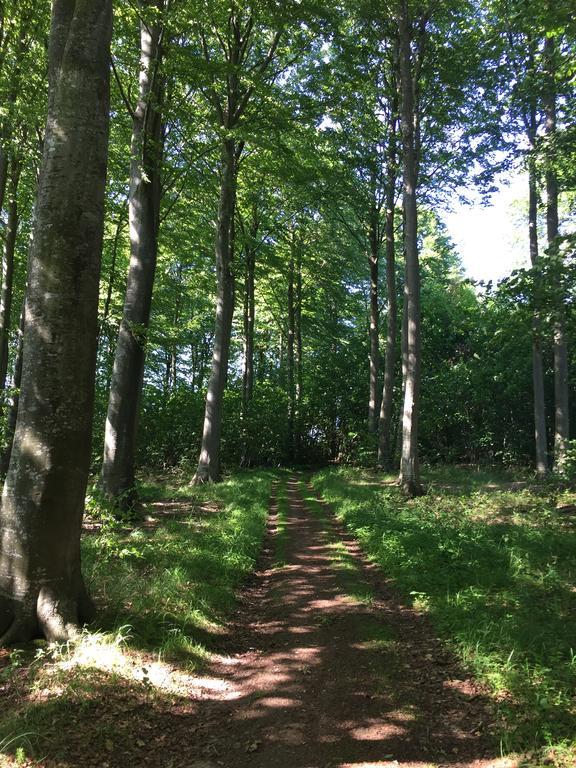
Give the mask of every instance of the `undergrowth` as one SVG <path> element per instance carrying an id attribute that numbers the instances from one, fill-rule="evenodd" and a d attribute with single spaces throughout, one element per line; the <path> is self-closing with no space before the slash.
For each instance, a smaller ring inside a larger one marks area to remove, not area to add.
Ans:
<path id="1" fill-rule="evenodd" d="M 532 486 L 525 482 L 509 483 L 507 477 L 453 470 L 430 473 L 428 495 L 407 501 L 390 479 L 349 468 L 319 472 L 312 481 L 341 520 L 355 534 L 367 554 L 378 563 L 416 608 L 428 612 L 437 629 L 476 676 L 489 686 L 497 706 L 503 751 L 545 754 L 530 765 L 548 764 L 571 765 L 576 756 L 576 516 L 570 513 L 569 497 L 551 486 Z"/>

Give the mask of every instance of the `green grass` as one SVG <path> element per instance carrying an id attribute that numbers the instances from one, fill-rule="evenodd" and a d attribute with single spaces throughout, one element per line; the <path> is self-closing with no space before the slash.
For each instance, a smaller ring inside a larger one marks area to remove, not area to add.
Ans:
<path id="1" fill-rule="evenodd" d="M 360 541 L 367 554 L 393 579 L 407 600 L 428 613 L 438 630 L 472 671 L 490 686 L 498 705 L 503 751 L 523 751 L 555 746 L 558 752 L 576 747 L 576 520 L 555 511 L 558 493 L 550 487 L 535 488 L 526 483 L 511 483 L 510 476 L 451 469 L 428 474 L 429 495 L 409 501 L 402 498 L 399 489 L 368 473 L 350 469 L 322 471 L 312 481 L 337 514 Z"/>
<path id="2" fill-rule="evenodd" d="M 240 473 L 220 484 L 193 488 L 175 478 L 169 483 L 146 483 L 141 488 L 144 516 L 143 524 L 132 527 L 115 521 L 93 501 L 89 502 L 89 517 L 96 530 L 84 536 L 82 544 L 84 576 L 98 607 L 98 620 L 75 648 L 49 648 L 43 643 L 14 651 L 0 670 L 0 685 L 9 685 L 9 706 L 0 711 L 0 765 L 19 765 L 31 755 L 67 756 L 73 748 L 66 723 L 70 718 L 92 734 L 93 749 L 107 752 L 111 733 L 123 717 L 112 718 L 110 726 L 93 734 L 91 718 L 97 700 L 115 702 L 121 713 L 123 691 L 147 710 L 169 706 L 187 679 L 186 675 L 202 666 L 222 640 L 226 618 L 235 604 L 235 592 L 244 578 L 253 570 L 263 541 L 271 485 L 278 473 L 262 471 Z"/>
<path id="3" fill-rule="evenodd" d="M 128 531 L 121 526 L 105 525 L 101 533 L 85 537 L 83 544 L 83 567 L 89 590 L 100 604 L 99 629 L 112 632 L 125 625 L 131 626 L 131 642 L 142 649 L 153 651 L 170 659 L 178 658 L 196 662 L 205 658 L 206 649 L 217 636 L 224 617 L 234 604 L 234 592 L 242 579 L 253 569 L 263 538 L 272 474 L 245 472 L 220 484 L 193 488 L 175 485 L 171 487 L 147 485 L 140 491 L 145 504 L 167 498 L 176 503 L 174 512 L 170 503 L 146 508 L 154 519 L 152 528 L 137 527 Z"/>

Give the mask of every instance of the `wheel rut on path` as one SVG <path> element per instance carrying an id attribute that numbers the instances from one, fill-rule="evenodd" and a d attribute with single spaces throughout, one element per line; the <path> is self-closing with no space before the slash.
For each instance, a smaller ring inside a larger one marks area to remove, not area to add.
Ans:
<path id="1" fill-rule="evenodd" d="M 220 682 L 219 695 L 209 695 L 194 708 L 197 721 L 188 743 L 186 765 L 196 768 L 213 768 L 222 765 L 232 768 L 395 768 L 427 768 L 434 765 L 455 768 L 489 768 L 500 765 L 490 735 L 490 710 L 481 690 L 436 639 L 426 618 L 403 604 L 378 571 L 366 562 L 354 541 L 349 538 L 299 477 L 291 477 L 285 490 L 277 486 L 272 503 L 264 561 L 253 583 L 244 591 L 232 631 L 228 656 L 215 663 L 210 674 Z M 277 563 L 274 550 L 282 537 L 282 563 Z M 279 493 L 288 512 L 280 522 Z"/>

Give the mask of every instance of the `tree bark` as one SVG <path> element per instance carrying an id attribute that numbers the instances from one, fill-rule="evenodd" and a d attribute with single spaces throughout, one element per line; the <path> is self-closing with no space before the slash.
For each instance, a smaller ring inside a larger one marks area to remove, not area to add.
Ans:
<path id="1" fill-rule="evenodd" d="M 217 298 L 214 342 L 211 373 L 207 392 L 202 440 L 199 460 L 193 484 L 219 481 L 221 477 L 220 452 L 223 398 L 226 381 L 234 306 L 234 280 L 232 270 L 233 244 L 231 238 L 236 196 L 237 173 L 236 168 L 236 142 L 232 139 L 225 139 L 222 146 L 220 192 L 215 251 L 217 279 Z"/>
<path id="2" fill-rule="evenodd" d="M 379 355 L 379 314 L 378 293 L 379 271 L 379 215 L 375 203 L 370 213 L 369 232 L 369 244 L 370 248 L 369 257 L 370 289 L 369 346 L 369 396 L 368 419 L 368 430 L 371 434 L 377 431 Z"/>
<path id="3" fill-rule="evenodd" d="M 417 237 L 418 227 L 416 190 L 418 161 L 414 128 L 416 115 L 415 111 L 410 22 L 407 0 L 400 0 L 398 19 L 399 39 L 399 65 L 401 96 L 401 124 L 403 155 L 403 197 L 405 224 L 404 232 L 406 269 L 405 287 L 404 291 L 406 312 L 406 369 L 402 432 L 402 449 L 400 473 L 400 482 L 405 493 L 410 496 L 421 494 L 418 442 L 418 432 L 420 381 L 420 275 Z"/>
<path id="4" fill-rule="evenodd" d="M 80 533 L 90 460 L 97 331 L 98 293 L 102 244 L 109 113 L 109 66 L 112 13 L 112 0 L 53 0 L 49 52 L 49 107 L 29 264 L 22 383 L 14 443 L 0 511 L 0 645 L 24 641 L 40 634 L 53 641 L 66 641 L 77 634 L 79 624 L 90 617 L 92 608 L 81 576 Z"/>
<path id="5" fill-rule="evenodd" d="M 105 496 L 123 510 L 131 509 L 136 499 L 135 478 L 135 457 L 138 415 L 143 380 L 147 338 L 156 268 L 159 226 L 162 120 L 161 111 L 162 83 L 160 74 L 162 25 L 158 16 L 153 23 L 141 22 L 141 43 L 139 93 L 138 103 L 133 115 L 129 205 L 130 246 L 131 254 L 123 313 L 117 342 L 109 397 L 101 478 L 101 487 Z M 154 6 L 161 12 L 164 0 L 150 0 L 146 5 Z"/>
<path id="6" fill-rule="evenodd" d="M 553 348 L 554 368 L 555 416 L 554 453 L 554 469 L 562 472 L 570 435 L 569 420 L 569 382 L 568 347 L 566 329 L 566 314 L 561 278 L 558 274 L 555 287 L 556 299 Z M 556 113 L 555 59 L 556 44 L 554 38 L 546 37 L 544 50 L 547 79 L 547 85 L 544 95 L 544 104 L 546 116 L 545 132 L 550 145 L 555 137 L 557 120 Z M 548 249 L 551 256 L 559 261 L 557 239 L 559 232 L 559 219 L 558 208 L 559 188 L 557 175 L 552 163 L 549 159 L 546 171 L 546 183 L 547 203 L 546 214 Z M 554 148 L 549 146 L 549 152 L 553 152 Z"/>

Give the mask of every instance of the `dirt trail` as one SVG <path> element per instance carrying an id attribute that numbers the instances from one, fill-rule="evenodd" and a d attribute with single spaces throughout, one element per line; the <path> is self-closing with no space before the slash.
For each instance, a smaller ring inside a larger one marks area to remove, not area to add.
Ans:
<path id="1" fill-rule="evenodd" d="M 265 561 L 252 586 L 244 593 L 234 629 L 230 655 L 212 668 L 214 688 L 185 715 L 196 723 L 178 764 L 194 768 L 330 768 L 449 766 L 453 768 L 486 768 L 500 764 L 487 734 L 491 716 L 481 692 L 436 640 L 425 617 L 402 605 L 374 568 L 366 564 L 353 541 L 347 540 L 336 524 L 313 515 L 304 502 L 298 477 L 288 482 L 289 513 L 287 518 L 282 566 L 274 566 L 274 535 L 270 536 Z M 269 524 L 275 528 L 274 514 Z"/>

